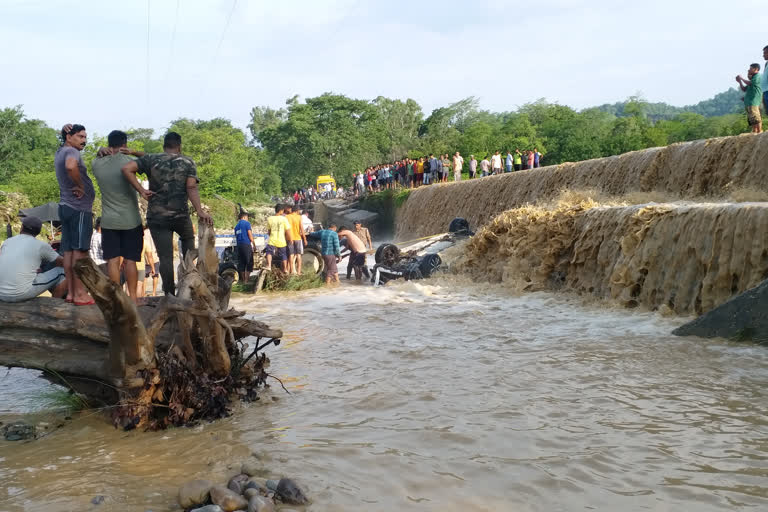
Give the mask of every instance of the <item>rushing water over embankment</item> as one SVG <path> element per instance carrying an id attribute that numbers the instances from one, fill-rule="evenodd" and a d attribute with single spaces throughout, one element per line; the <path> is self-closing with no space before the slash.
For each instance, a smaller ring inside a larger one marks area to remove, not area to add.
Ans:
<path id="1" fill-rule="evenodd" d="M 555 197 L 563 190 L 596 190 L 607 196 L 624 196 L 628 194 L 655 192 L 682 199 L 697 199 L 703 197 L 721 199 L 741 189 L 768 192 L 768 133 L 760 135 L 746 135 L 703 140 L 638 151 L 616 156 L 574 163 L 569 163 L 462 182 L 422 187 L 412 192 L 403 206 L 397 211 L 396 226 L 397 239 L 402 240 L 444 232 L 454 217 L 465 217 L 475 229 L 490 221 L 502 211 Z"/>
<path id="2" fill-rule="evenodd" d="M 643 306 L 653 309 L 660 308 L 684 315 L 705 312 L 768 278 L 768 203 L 658 204 L 627 206 L 602 206 L 586 200 L 580 204 L 549 209 L 529 206 L 507 211 L 485 226 L 468 244 L 456 268 L 481 279 L 498 282 L 519 291 L 566 290 L 617 301 L 628 307 Z"/>
<path id="3" fill-rule="evenodd" d="M 564 296 L 539 293 L 512 296 L 499 287 L 471 284 L 466 280 L 443 279 L 397 284 L 378 289 L 344 285 L 340 289 L 236 299 L 235 306 L 285 330 L 284 345 L 270 352 L 273 370 L 293 393 L 286 396 L 277 384 L 270 392 L 280 401 L 246 405 L 231 418 L 193 428 L 154 433 L 116 431 L 96 416 L 81 416 L 44 438 L 27 444 L 0 443 L 0 511 L 56 511 L 80 510 L 119 511 L 174 510 L 177 485 L 196 476 L 222 481 L 255 452 L 262 456 L 266 476 L 284 474 L 301 479 L 314 501 L 309 511 L 545 511 L 593 508 L 599 510 L 757 510 L 768 506 L 768 433 L 765 383 L 768 378 L 768 353 L 760 346 L 672 337 L 667 333 L 681 322 L 654 314 L 580 306 Z M 89 501 L 97 494 L 107 498 L 96 508 Z"/>

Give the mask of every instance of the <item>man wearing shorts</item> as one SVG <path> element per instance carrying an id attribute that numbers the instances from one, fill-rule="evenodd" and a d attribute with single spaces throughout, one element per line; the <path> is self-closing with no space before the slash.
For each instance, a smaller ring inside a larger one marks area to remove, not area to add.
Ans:
<path id="1" fill-rule="evenodd" d="M 339 281 L 337 264 L 340 260 L 340 247 L 339 238 L 337 232 L 337 226 L 332 223 L 329 228 L 319 231 L 321 243 L 321 252 L 324 262 L 324 269 L 326 285 L 330 285 L 332 281 L 338 283 Z"/>
<path id="2" fill-rule="evenodd" d="M 368 270 L 365 266 L 366 246 L 356 234 L 345 227 L 341 227 L 338 232 L 338 236 L 342 238 L 346 238 L 346 246 L 350 251 L 347 269 L 347 278 L 349 280 L 354 269 L 356 281 L 360 281 L 363 274 L 370 278 Z"/>
<path id="3" fill-rule="evenodd" d="M 240 281 L 244 283 L 248 282 L 254 266 L 254 254 L 256 247 L 252 232 L 252 227 L 248 219 L 248 212 L 241 211 L 238 221 L 234 229 L 237 247 L 238 259 L 238 270 Z"/>
<path id="4" fill-rule="evenodd" d="M 80 153 L 86 144 L 87 136 L 84 126 L 77 124 L 64 126 L 61 133 L 63 144 L 57 151 L 53 161 L 60 190 L 59 213 L 62 234 L 61 249 L 63 256 L 63 265 L 68 285 L 66 300 L 77 305 L 90 305 L 95 303 L 75 273 L 72 267 L 77 260 L 87 257 L 90 249 L 90 240 L 93 229 L 93 220 L 92 207 L 95 196 L 95 191 Z"/>
<path id="5" fill-rule="evenodd" d="M 92 163 L 92 171 L 98 183 L 102 199 L 101 233 L 103 258 L 107 263 L 107 273 L 113 282 L 120 284 L 120 271 L 122 267 L 129 295 L 136 303 L 140 295 L 138 291 L 139 271 L 136 263 L 140 263 L 142 282 L 144 278 L 144 265 L 142 257 L 144 234 L 141 217 L 138 206 L 137 193 L 122 174 L 122 167 L 134 160 L 131 156 L 142 156 L 143 152 L 133 152 L 127 148 L 127 134 L 115 129 L 107 137 L 109 154 L 95 159 Z"/>
<path id="6" fill-rule="evenodd" d="M 741 75 L 736 76 L 736 81 L 739 83 L 741 90 L 745 92 L 744 101 L 748 123 L 751 129 L 752 133 L 762 133 L 762 121 L 760 111 L 760 104 L 762 100 L 762 91 L 760 83 L 761 77 L 759 76 L 760 66 L 758 63 L 752 63 L 748 71 L 748 79 L 744 79 Z"/>
<path id="7" fill-rule="evenodd" d="M 302 257 L 306 243 L 306 238 L 302 224 L 302 217 L 298 209 L 292 210 L 290 208 L 286 217 L 289 222 L 290 228 L 290 234 L 291 242 L 287 244 L 289 259 L 289 269 L 291 273 L 301 275 L 302 271 Z"/>
<path id="8" fill-rule="evenodd" d="M 275 215 L 268 218 L 267 221 L 269 237 L 265 253 L 267 269 L 271 269 L 273 258 L 280 262 L 282 271 L 288 273 L 288 264 L 287 245 L 291 227 L 284 215 L 284 205 L 278 203 L 275 207 Z"/>
<path id="9" fill-rule="evenodd" d="M 65 278 L 65 273 L 62 267 L 64 260 L 50 245 L 36 238 L 42 227 L 42 221 L 36 217 L 25 217 L 22 221 L 22 229 L 20 234 L 6 240 L 0 248 L 0 302 L 20 302 L 34 298 L 46 291 L 50 291 L 53 297 L 62 298 L 67 294 L 68 287 Z M 50 270 L 41 273 L 40 268 L 43 262 L 53 262 L 56 266 Z"/>

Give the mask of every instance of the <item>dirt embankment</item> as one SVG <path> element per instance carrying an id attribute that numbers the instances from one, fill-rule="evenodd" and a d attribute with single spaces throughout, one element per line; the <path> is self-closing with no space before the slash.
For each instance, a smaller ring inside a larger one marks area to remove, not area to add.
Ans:
<path id="1" fill-rule="evenodd" d="M 466 218 L 475 229 L 489 222 L 502 212 L 528 204 L 550 200 L 565 190 L 593 190 L 603 195 L 628 197 L 638 203 L 661 198 L 669 201 L 730 199 L 734 201 L 768 199 L 768 134 L 756 135 L 746 134 L 741 136 L 710 139 L 633 152 L 618 156 L 560 165 L 467 181 L 424 187 L 414 190 L 396 215 L 396 237 L 402 240 L 444 232 L 452 219 L 458 216 Z"/>

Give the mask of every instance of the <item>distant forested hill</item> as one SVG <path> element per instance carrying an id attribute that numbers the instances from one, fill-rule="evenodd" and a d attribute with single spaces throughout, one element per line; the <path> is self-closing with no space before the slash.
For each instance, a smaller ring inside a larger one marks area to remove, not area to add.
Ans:
<path id="1" fill-rule="evenodd" d="M 716 95 L 710 99 L 704 100 L 696 104 L 682 107 L 673 106 L 662 102 L 658 103 L 646 103 L 645 113 L 652 121 L 673 119 L 676 115 L 686 112 L 694 113 L 709 117 L 719 116 L 741 112 L 743 107 L 742 97 L 743 93 L 735 88 L 731 88 Z M 632 115 L 624 110 L 629 101 L 607 104 L 596 107 L 600 110 L 621 117 Z"/>

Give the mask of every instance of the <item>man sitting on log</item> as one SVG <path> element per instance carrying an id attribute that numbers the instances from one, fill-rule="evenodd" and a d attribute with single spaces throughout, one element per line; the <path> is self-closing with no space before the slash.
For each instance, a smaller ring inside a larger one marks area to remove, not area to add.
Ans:
<path id="1" fill-rule="evenodd" d="M 22 229 L 19 235 L 8 239 L 0 248 L 0 301 L 7 302 L 19 302 L 32 299 L 46 291 L 50 291 L 55 298 L 63 298 L 67 293 L 68 285 L 65 280 L 65 273 L 63 267 L 63 258 L 48 244 L 35 238 L 41 233 L 42 221 L 36 217 L 25 217 L 22 221 Z M 43 262 L 52 262 L 57 266 L 47 271 L 41 272 L 40 268 Z"/>
<path id="2" fill-rule="evenodd" d="M 189 215 L 188 201 L 192 202 L 199 219 L 209 225 L 213 224 L 212 218 L 202 208 L 198 188 L 197 172 L 195 162 L 190 158 L 181 154 L 181 136 L 175 132 L 168 132 L 164 139 L 164 153 L 154 154 L 146 154 L 122 167 L 122 173 L 140 195 L 148 200 L 147 223 L 153 239 L 159 259 L 163 290 L 166 295 L 175 295 L 175 287 L 173 261 L 173 232 L 177 233 L 181 239 L 181 257 L 184 258 L 188 250 L 195 248 L 195 235 Z M 135 176 L 139 172 L 146 174 L 149 180 L 150 190 L 144 189 Z"/>

